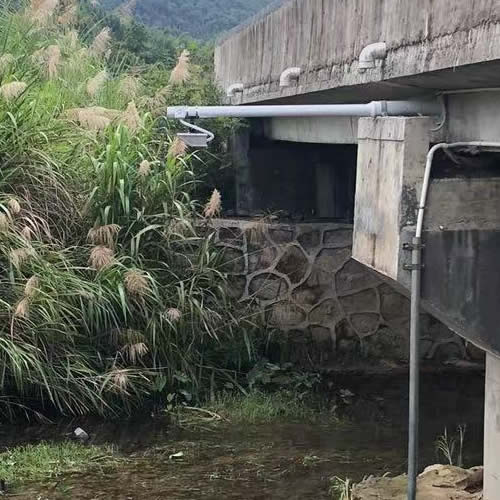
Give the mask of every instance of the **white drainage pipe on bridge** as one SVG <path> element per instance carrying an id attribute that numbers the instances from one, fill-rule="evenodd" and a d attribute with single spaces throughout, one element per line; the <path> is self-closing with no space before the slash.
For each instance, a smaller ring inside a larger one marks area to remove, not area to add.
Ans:
<path id="1" fill-rule="evenodd" d="M 175 119 L 206 118 L 230 117 L 235 118 L 258 118 L 291 117 L 347 116 L 362 117 L 393 116 L 439 116 L 442 111 L 442 104 L 437 99 L 417 99 L 404 101 L 375 101 L 365 104 L 332 104 L 310 105 L 260 105 L 238 106 L 187 106 L 169 107 L 165 117 Z"/>
<path id="2" fill-rule="evenodd" d="M 227 89 L 226 96 L 229 97 L 233 97 L 238 93 L 243 93 L 244 91 L 244 87 L 243 83 L 237 83 L 230 85 Z"/>
<path id="3" fill-rule="evenodd" d="M 411 279 L 410 339 L 410 359 L 409 422 L 408 469 L 408 500 L 415 500 L 417 491 L 419 418 L 420 332 L 421 277 L 422 273 L 422 237 L 425 212 L 431 177 L 432 166 L 435 153 L 439 150 L 444 150 L 456 148 L 470 148 L 500 150 L 500 142 L 458 142 L 454 143 L 439 143 L 432 147 L 428 152 L 422 187 L 420 203 L 418 209 L 418 216 L 415 236 L 408 247 L 412 252 Z"/>
<path id="4" fill-rule="evenodd" d="M 291 86 L 293 82 L 297 83 L 301 73 L 301 67 L 292 67 L 286 69 L 281 73 L 280 80 L 280 87 L 287 87 Z"/>
<path id="5" fill-rule="evenodd" d="M 167 109 L 166 117 L 178 120 L 187 127 L 193 129 L 195 133 L 178 134 L 189 147 L 206 147 L 214 137 L 211 132 L 184 121 L 189 119 L 226 117 L 235 118 L 266 118 L 289 117 L 329 117 L 338 116 L 361 117 L 394 116 L 439 116 L 442 111 L 442 104 L 436 99 L 421 99 L 417 100 L 397 101 L 375 101 L 365 104 L 301 105 L 266 105 L 244 106 L 190 106 L 171 107 Z"/>
<path id="6" fill-rule="evenodd" d="M 359 56 L 358 69 L 361 73 L 369 69 L 375 68 L 376 64 L 376 60 L 384 60 L 387 56 L 387 46 L 385 42 L 376 42 L 378 43 L 373 43 L 363 48 Z"/>

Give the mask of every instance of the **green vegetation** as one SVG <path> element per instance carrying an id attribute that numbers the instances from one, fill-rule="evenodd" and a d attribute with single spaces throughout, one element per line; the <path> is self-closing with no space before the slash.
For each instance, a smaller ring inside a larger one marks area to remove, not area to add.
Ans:
<path id="1" fill-rule="evenodd" d="M 32 0 L 28 7 L 15 11 L 4 6 L 0 18 L 0 367 L 0 412 L 13 418 L 19 411 L 64 414 L 126 412 L 176 390 L 188 391 L 197 400 L 207 384 L 216 389 L 220 373 L 225 382 L 253 356 L 252 324 L 245 319 L 248 313 L 231 302 L 225 293 L 226 277 L 221 270 L 220 253 L 215 249 L 209 220 L 220 212 L 220 194 L 214 191 L 206 207 L 195 199 L 205 192 L 201 180 L 207 171 L 216 169 L 216 162 L 207 163 L 204 156 L 186 152 L 185 144 L 168 136 L 162 116 L 167 105 L 178 102 L 217 101 L 218 95 L 201 63 L 180 47 L 175 68 L 162 63 L 131 67 L 114 37 L 114 32 L 102 23 L 81 35 L 74 28 L 90 24 L 85 12 L 72 2 Z M 233 124 L 216 122 L 222 140 Z"/>
<path id="2" fill-rule="evenodd" d="M 10 488 L 18 486 L 28 481 L 33 482 L 50 480 L 57 478 L 63 474 L 67 475 L 73 472 L 83 473 L 95 470 L 109 470 L 115 467 L 119 461 L 112 447 L 96 446 L 86 446 L 72 442 L 63 442 L 61 443 L 43 443 L 13 448 L 0 454 L 0 476 Z"/>
<path id="3" fill-rule="evenodd" d="M 259 11 L 271 5 L 281 3 L 275 0 L 194 0 L 187 2 L 180 0 L 105 0 L 101 3 L 108 9 L 112 9 L 118 14 L 125 16 L 134 15 L 143 22 L 149 25 L 168 28 L 172 32 L 189 35 L 199 39 L 209 39 L 241 23 Z"/>
<path id="4" fill-rule="evenodd" d="M 219 393 L 216 397 L 213 403 L 209 405 L 209 409 L 225 419 L 235 423 L 250 424 L 264 423 L 279 420 L 287 421 L 300 420 L 312 421 L 322 414 L 309 405 L 300 398 L 299 395 L 291 391 L 279 391 L 268 393 L 255 390 L 247 394 Z"/>
<path id="5" fill-rule="evenodd" d="M 331 485 L 330 492 L 334 500 L 352 500 L 352 493 L 353 483 L 349 478 L 343 479 L 336 476 L 330 479 Z"/>

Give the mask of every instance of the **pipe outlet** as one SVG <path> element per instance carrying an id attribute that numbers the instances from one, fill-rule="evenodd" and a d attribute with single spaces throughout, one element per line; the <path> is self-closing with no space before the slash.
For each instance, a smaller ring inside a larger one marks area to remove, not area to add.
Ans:
<path id="1" fill-rule="evenodd" d="M 243 83 L 236 83 L 229 86 L 226 93 L 227 97 L 234 97 L 236 93 L 243 93 L 244 89 L 244 87 Z"/>
<path id="2" fill-rule="evenodd" d="M 359 63 L 358 68 L 361 73 L 369 69 L 375 68 L 376 64 L 376 60 L 384 60 L 387 56 L 387 46 L 385 42 L 378 42 L 366 46 L 362 50 L 359 57 Z"/>
<path id="3" fill-rule="evenodd" d="M 286 69 L 281 73 L 280 80 L 280 87 L 288 87 L 292 85 L 292 81 L 297 83 L 300 75 L 302 71 L 300 67 L 292 67 Z"/>

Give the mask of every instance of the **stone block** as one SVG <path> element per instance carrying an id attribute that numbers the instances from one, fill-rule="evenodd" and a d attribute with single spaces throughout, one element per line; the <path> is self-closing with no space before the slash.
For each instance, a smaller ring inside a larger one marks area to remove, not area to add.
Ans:
<path id="1" fill-rule="evenodd" d="M 324 239 L 323 243 L 329 247 L 340 247 L 338 248 L 347 247 L 352 247 L 353 232 L 349 229 L 338 229 L 336 230 L 331 230 L 325 231 L 324 235 Z"/>
<path id="2" fill-rule="evenodd" d="M 305 250 L 309 250 L 316 249 L 321 243 L 321 231 L 318 229 L 311 229 L 303 232 L 298 236 L 297 240 Z"/>
<path id="3" fill-rule="evenodd" d="M 380 280 L 363 266 L 354 260 L 350 259 L 336 275 L 336 287 L 338 295 L 346 295 L 355 290 L 361 290 L 366 288 L 370 288 L 380 283 Z"/>
<path id="4" fill-rule="evenodd" d="M 295 245 L 287 247 L 284 253 L 276 266 L 276 270 L 281 273 L 288 276 L 292 284 L 299 283 L 304 278 L 309 269 L 309 261 L 301 247 Z"/>
<path id="5" fill-rule="evenodd" d="M 223 253 L 223 261 L 224 259 L 223 270 L 226 272 L 233 274 L 240 274 L 245 272 L 245 257 L 242 251 L 231 248 L 225 247 Z"/>
<path id="6" fill-rule="evenodd" d="M 337 272 L 351 257 L 351 247 L 348 248 L 333 249 L 327 248 L 321 250 L 316 259 L 315 263 L 315 267 L 323 272 L 331 273 L 333 279 L 333 274 Z"/>
<path id="7" fill-rule="evenodd" d="M 287 295 L 288 291 L 288 284 L 284 279 L 271 273 L 262 273 L 264 274 L 259 274 L 253 277 L 249 285 L 249 293 L 257 298 L 265 300 L 277 300 Z"/>
<path id="8" fill-rule="evenodd" d="M 373 313 L 358 313 L 350 315 L 350 319 L 351 323 L 360 338 L 368 336 L 376 332 L 380 325 L 380 318 L 379 314 Z"/>
<path id="9" fill-rule="evenodd" d="M 363 312 L 378 312 L 379 308 L 379 302 L 376 290 L 374 289 L 369 289 L 351 295 L 341 296 L 339 300 L 346 313 Z"/>
<path id="10" fill-rule="evenodd" d="M 331 298 L 325 300 L 315 307 L 309 314 L 309 319 L 310 323 L 326 326 L 334 326 L 338 321 L 342 319 L 343 313 L 337 300 Z"/>
<path id="11" fill-rule="evenodd" d="M 306 314 L 304 310 L 294 303 L 288 301 L 285 301 L 274 304 L 272 307 L 269 321 L 272 325 L 286 328 L 295 327 L 303 323 L 306 319 Z"/>
<path id="12" fill-rule="evenodd" d="M 254 250 L 248 253 L 248 265 L 250 273 L 261 270 L 265 270 L 271 267 L 277 257 L 278 253 L 275 247 L 271 246 L 266 246 L 266 247 L 259 249 Z"/>

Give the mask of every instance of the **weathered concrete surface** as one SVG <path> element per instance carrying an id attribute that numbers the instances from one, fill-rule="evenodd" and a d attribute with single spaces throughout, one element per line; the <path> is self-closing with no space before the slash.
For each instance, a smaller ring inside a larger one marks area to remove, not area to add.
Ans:
<path id="1" fill-rule="evenodd" d="M 224 88 L 239 81 L 247 88 L 238 104 L 303 96 L 310 102 L 335 102 L 405 97 L 430 89 L 447 89 L 491 86 L 500 83 L 499 61 L 500 57 L 500 3 L 496 0 L 456 0 L 452 2 L 429 0 L 416 1 L 412 0 L 290 0 L 280 8 L 228 37 L 217 46 L 215 56 L 217 81 Z M 358 72 L 358 58 L 362 48 L 368 44 L 381 41 L 387 42 L 388 55 L 384 63 L 363 73 Z M 279 78 L 282 71 L 293 66 L 300 66 L 303 71 L 296 86 L 279 89 Z"/>
<path id="2" fill-rule="evenodd" d="M 499 454 L 500 446 L 500 358 L 488 353 L 487 357 L 486 380 L 485 409 L 485 437 L 484 441 L 485 445 L 485 455 L 484 500 L 500 500 L 500 458 Z"/>
<path id="3" fill-rule="evenodd" d="M 447 142 L 465 141 L 483 141 L 500 142 L 500 91 L 481 91 L 447 96 L 448 112 L 448 120 L 445 132 Z"/>
<path id="4" fill-rule="evenodd" d="M 418 205 L 419 189 L 423 174 L 429 143 L 430 120 L 426 118 L 364 118 L 360 120 L 354 226 L 353 257 L 360 262 L 396 281 L 400 281 L 402 248 L 401 227 L 411 226 L 416 223 L 416 209 Z"/>
<path id="5" fill-rule="evenodd" d="M 434 465 L 425 469 L 423 473 L 419 475 L 417 482 L 417 500 L 483 500 L 482 490 L 483 472 L 482 467 L 477 467 L 467 470 L 447 465 Z M 388 477 L 375 478 L 371 477 L 354 486 L 352 496 L 353 500 L 407 500 L 407 476 L 403 475 L 392 478 Z M 490 498 L 484 496 L 484 500 L 498 500 L 498 495 Z"/>
<path id="6" fill-rule="evenodd" d="M 343 366 L 352 367 L 357 363 L 379 364 L 390 363 L 394 366 L 406 366 L 408 354 L 409 300 L 351 258 L 352 225 L 330 223 L 270 224 L 264 222 L 221 219 L 213 222 L 217 229 L 217 243 L 226 250 L 227 270 L 231 275 L 231 290 L 234 296 L 245 302 L 253 302 L 262 313 L 269 326 L 282 331 L 290 361 L 302 362 L 312 360 L 319 366 Z M 433 362 L 436 366 L 481 360 L 481 354 L 429 315 L 423 315 L 422 359 Z"/>
<path id="7" fill-rule="evenodd" d="M 358 140 L 358 119 L 354 117 L 317 117 L 315 118 L 277 118 L 266 120 L 265 131 L 266 136 L 270 139 L 276 140 L 309 143 L 338 144 L 356 144 Z"/>

